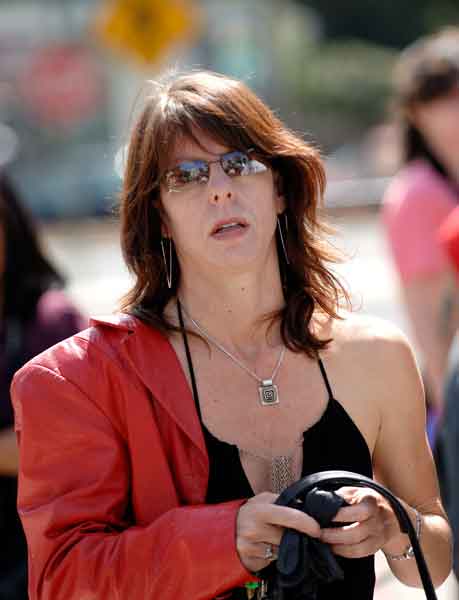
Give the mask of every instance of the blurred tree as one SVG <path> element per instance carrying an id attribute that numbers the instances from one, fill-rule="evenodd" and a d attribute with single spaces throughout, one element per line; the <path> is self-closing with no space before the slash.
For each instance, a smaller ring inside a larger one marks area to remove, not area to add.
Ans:
<path id="1" fill-rule="evenodd" d="M 406 45 L 421 35 L 449 24 L 459 24 L 459 0 L 347 0 L 343 2 L 336 0 L 296 0 L 301 4 L 313 9 L 322 20 L 322 25 L 325 38 L 357 38 L 370 41 L 378 44 L 400 48 Z"/>
<path id="2" fill-rule="evenodd" d="M 277 32 L 276 45 L 278 49 L 278 70 L 282 83 L 281 89 L 288 90 L 288 108 L 284 107 L 285 113 L 290 125 L 303 131 L 310 131 L 313 138 L 319 141 L 321 148 L 327 152 L 340 145 L 358 138 L 371 126 L 385 119 L 391 92 L 390 76 L 397 52 L 392 49 L 360 40 L 339 40 L 316 42 L 309 42 L 296 35 L 288 37 L 289 44 L 283 43 L 287 33 L 280 28 Z"/>

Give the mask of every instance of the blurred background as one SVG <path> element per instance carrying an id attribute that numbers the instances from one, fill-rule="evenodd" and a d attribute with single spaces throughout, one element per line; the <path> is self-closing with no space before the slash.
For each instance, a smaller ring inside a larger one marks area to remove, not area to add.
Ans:
<path id="1" fill-rule="evenodd" d="M 128 284 L 119 256 L 116 227 L 111 216 L 120 184 L 114 160 L 127 139 L 132 109 L 145 81 L 157 77 L 164 69 L 206 67 L 245 79 L 293 128 L 318 144 L 326 159 L 329 182 L 325 201 L 332 219 L 344 230 L 343 245 L 356 259 L 342 268 L 364 310 L 381 314 L 404 326 L 404 317 L 397 302 L 392 302 L 395 284 L 375 215 L 387 184 L 399 165 L 399 145 L 390 110 L 391 71 L 400 49 L 422 34 L 459 22 L 459 7 L 456 0 L 369 1 L 235 0 L 0 0 L 0 164 L 8 163 L 8 171 L 33 214 L 45 225 L 45 235 L 57 262 L 70 278 L 70 291 L 87 313 L 111 311 Z"/>
<path id="2" fill-rule="evenodd" d="M 244 79 L 292 128 L 317 144 L 324 154 L 329 181 L 325 202 L 330 219 L 337 227 L 336 244 L 347 252 L 351 260 L 338 269 L 349 285 L 357 308 L 390 319 L 411 335 L 398 295 L 398 284 L 382 232 L 378 213 L 383 192 L 400 164 L 398 135 L 390 108 L 391 72 L 400 49 L 422 35 L 459 22 L 458 0 L 345 0 L 13 0 L 0 0 L 0 165 L 5 165 L 31 212 L 38 219 L 47 249 L 61 270 L 68 276 L 70 296 L 87 315 L 114 311 L 119 297 L 130 286 L 118 246 L 118 227 L 113 212 L 120 183 L 120 153 L 128 135 L 133 106 L 145 80 L 156 78 L 164 69 L 205 67 Z M 424 594 L 396 586 L 382 567 L 378 598 L 421 598 Z"/>
<path id="3" fill-rule="evenodd" d="M 110 211 L 119 183 L 112 160 L 126 135 L 131 107 L 145 79 L 154 78 L 162 69 L 170 67 L 206 67 L 245 79 L 293 127 L 314 139 L 326 155 L 331 183 L 328 196 L 329 204 L 379 203 L 382 187 L 397 165 L 396 146 L 387 111 L 391 68 L 399 49 L 420 35 L 458 20 L 459 6 L 455 0 L 414 0 L 405 2 L 352 0 L 342 3 L 337 0 L 304 1 L 298 0 L 84 0 L 0 0 L 0 160 L 15 159 L 14 177 L 34 213 L 45 220 L 105 215 Z"/>

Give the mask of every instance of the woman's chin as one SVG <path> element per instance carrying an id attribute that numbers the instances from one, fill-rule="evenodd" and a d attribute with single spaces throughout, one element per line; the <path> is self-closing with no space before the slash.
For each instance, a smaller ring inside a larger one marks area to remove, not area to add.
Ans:
<path id="1" fill-rule="evenodd" d="M 214 255 L 211 261 L 219 271 L 237 274 L 240 273 L 253 271 L 257 268 L 257 264 L 259 264 L 259 259 L 255 253 L 233 249 L 231 252 L 226 252 L 221 255 Z"/>

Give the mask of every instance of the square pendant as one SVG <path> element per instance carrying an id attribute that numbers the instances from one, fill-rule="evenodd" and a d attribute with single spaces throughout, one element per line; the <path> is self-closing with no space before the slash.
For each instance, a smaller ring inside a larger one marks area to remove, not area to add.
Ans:
<path id="1" fill-rule="evenodd" d="M 274 405 L 279 404 L 279 398 L 277 385 L 273 384 L 271 380 L 264 380 L 260 385 L 258 389 L 259 391 L 260 402 L 262 406 L 270 406 Z"/>

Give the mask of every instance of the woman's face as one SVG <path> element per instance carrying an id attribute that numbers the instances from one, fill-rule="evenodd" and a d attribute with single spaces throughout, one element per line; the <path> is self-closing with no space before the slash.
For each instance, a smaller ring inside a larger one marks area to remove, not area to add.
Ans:
<path id="1" fill-rule="evenodd" d="M 459 164 L 459 85 L 457 88 L 446 95 L 425 103 L 420 103 L 415 106 L 412 111 L 412 120 L 417 129 L 419 130 L 429 145 L 441 162 Z"/>
<path id="2" fill-rule="evenodd" d="M 208 269 L 214 271 L 244 271 L 265 263 L 269 255 L 275 256 L 275 232 L 277 215 L 284 209 L 284 200 L 278 192 L 272 171 L 258 159 L 249 174 L 234 176 L 227 174 L 218 160 L 222 155 L 237 150 L 221 145 L 202 133 L 198 137 L 202 148 L 190 139 L 184 139 L 177 144 L 170 161 L 169 170 L 183 162 L 195 160 L 212 161 L 208 178 L 174 189 L 173 181 L 170 187 L 162 183 L 161 196 L 163 227 L 162 235 L 173 239 L 182 270 L 191 269 Z"/>

